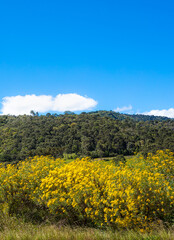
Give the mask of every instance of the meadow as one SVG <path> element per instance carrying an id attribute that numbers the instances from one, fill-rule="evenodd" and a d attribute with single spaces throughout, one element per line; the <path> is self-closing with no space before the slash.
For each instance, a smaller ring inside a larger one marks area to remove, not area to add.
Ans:
<path id="1" fill-rule="evenodd" d="M 26 223 L 21 220 L 12 218 L 8 219 L 5 224 L 4 229 L 0 231 L 0 239 L 3 240 L 174 240 L 174 229 L 162 229 L 164 228 L 157 229 L 151 232 L 140 233 L 140 232 L 132 230 L 119 230 L 113 231 L 110 229 L 104 229 L 106 230 L 101 229 L 82 227 L 75 227 L 56 225 L 54 224 L 50 225 L 46 224 L 42 225 L 35 225 L 30 223 Z"/>
<path id="2" fill-rule="evenodd" d="M 155 154 L 149 153 L 145 159 L 141 154 L 116 163 L 114 161 L 94 160 L 87 158 L 77 159 L 68 163 L 62 159 L 56 159 L 50 156 L 36 156 L 15 164 L 0 164 L 0 213 L 1 211 L 0 235 L 1 239 L 30 239 L 24 236 L 35 234 L 39 238 L 31 238 L 34 239 L 173 239 L 174 203 L 174 154 L 168 150 L 163 151 L 159 150 Z M 45 232 L 52 234 L 62 234 L 62 238 L 53 238 L 52 235 L 44 237 Z M 18 234 L 19 238 L 9 237 L 5 234 Z M 70 235 L 63 234 L 68 231 Z M 161 231 L 159 236 L 158 228 Z M 24 227 L 19 227 L 22 223 Z"/>

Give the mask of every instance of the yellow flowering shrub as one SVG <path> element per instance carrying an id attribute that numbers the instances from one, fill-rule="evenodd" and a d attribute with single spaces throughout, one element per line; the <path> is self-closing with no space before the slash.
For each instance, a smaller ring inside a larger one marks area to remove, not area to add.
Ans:
<path id="1" fill-rule="evenodd" d="M 19 185 L 22 191 L 22 194 L 26 194 L 29 198 L 35 201 L 39 201 L 40 192 L 39 194 L 41 180 L 48 175 L 49 171 L 54 169 L 54 168 L 62 166 L 64 164 L 64 160 L 60 159 L 60 158 L 55 160 L 53 157 L 49 156 L 45 157 L 46 156 L 37 156 L 33 158 L 29 158 L 27 161 L 21 162 L 17 165 L 18 173 L 18 177 Z"/>
<path id="2" fill-rule="evenodd" d="M 5 212 L 12 213 L 16 213 L 27 210 L 29 213 L 36 205 L 41 204 L 39 201 L 39 192 L 41 180 L 43 178 L 48 174 L 50 170 L 56 168 L 54 167 L 60 166 L 65 162 L 60 159 L 55 159 L 50 156 L 46 157 L 42 156 L 37 156 L 33 158 L 30 158 L 26 161 L 20 162 L 16 165 L 8 164 L 6 167 L 2 165 L 0 167 L 0 197 L 1 209 Z M 28 210 L 23 208 L 28 207 Z"/>
<path id="3" fill-rule="evenodd" d="M 166 221 L 170 219 L 171 215 L 171 211 L 174 205 L 173 198 L 173 193 L 164 175 L 157 172 L 156 173 L 137 167 L 133 168 L 128 165 L 121 165 L 117 167 L 99 162 L 92 162 L 87 159 L 77 160 L 60 168 L 50 171 L 49 175 L 44 179 L 42 181 L 41 188 L 43 192 L 42 198 L 49 208 L 52 213 L 60 215 L 65 218 L 67 216 L 71 219 L 82 219 L 89 222 L 90 221 L 96 224 L 113 226 L 114 227 L 147 227 L 149 223 L 159 219 Z"/>
<path id="4" fill-rule="evenodd" d="M 57 219 L 64 219 L 71 223 L 80 223 L 98 226 L 109 226 L 115 228 L 134 228 L 147 229 L 151 224 L 160 220 L 164 222 L 172 223 L 174 219 L 174 154 L 167 150 L 165 151 L 159 151 L 155 154 L 149 154 L 147 159 L 140 155 L 128 159 L 126 163 L 121 163 L 116 166 L 112 162 L 108 163 L 101 161 L 90 160 L 89 158 L 77 159 L 73 162 L 67 163 L 60 159 L 55 159 L 51 157 L 35 157 L 16 165 L 0 166 L 0 200 L 1 208 L 10 213 L 20 213 L 21 207 L 28 205 L 27 212 L 32 211 L 34 209 L 42 209 L 42 215 L 49 213 Z"/>
<path id="5" fill-rule="evenodd" d="M 146 163 L 149 168 L 150 171 L 157 172 L 164 174 L 167 179 L 172 178 L 173 180 L 174 174 L 174 153 L 169 151 L 169 150 L 164 151 L 160 150 L 158 151 L 157 151 L 155 155 L 151 153 L 149 153 L 147 159 L 146 158 Z"/>
<path id="6" fill-rule="evenodd" d="M 104 216 L 104 212 L 105 202 L 107 191 L 108 185 L 109 180 L 113 173 L 113 166 L 109 166 L 102 162 L 92 161 L 88 158 L 83 158 L 82 160 L 78 159 L 70 163 L 63 166 L 63 167 L 52 170 L 46 178 L 42 180 L 41 187 L 43 193 L 42 198 L 50 209 L 50 211 L 63 217 L 69 216 L 69 220 L 86 221 L 89 219 L 97 224 L 99 220 L 102 222 L 102 216 Z"/>
<path id="7" fill-rule="evenodd" d="M 18 191 L 17 180 L 16 182 L 17 174 L 17 169 L 15 166 L 8 164 L 6 168 L 2 163 L 0 166 L 0 210 L 4 211 L 5 212 L 9 212 L 10 203 L 14 201 L 14 196 Z"/>

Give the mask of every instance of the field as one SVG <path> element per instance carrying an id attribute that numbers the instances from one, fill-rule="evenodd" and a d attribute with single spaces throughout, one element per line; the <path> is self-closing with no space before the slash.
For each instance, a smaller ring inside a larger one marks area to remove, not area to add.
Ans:
<path id="1" fill-rule="evenodd" d="M 1 213 L 0 226 L 0 239 L 30 239 L 29 236 L 33 239 L 173 239 L 174 203 L 174 154 L 168 150 L 164 151 L 157 151 L 156 154 L 148 154 L 147 159 L 140 155 L 126 158 L 126 161 L 114 162 L 116 161 L 92 160 L 89 158 L 77 159 L 68 163 L 62 159 L 55 159 L 50 156 L 38 156 L 19 163 L 15 165 L 8 164 L 8 165 L 1 164 L 0 169 L 0 209 Z"/>
<path id="2" fill-rule="evenodd" d="M 117 231 L 111 231 L 110 229 L 104 230 L 92 228 L 80 227 L 75 227 L 55 225 L 34 225 L 30 223 L 25 223 L 21 220 L 13 219 L 7 219 L 3 231 L 1 228 L 0 235 L 0 239 L 3 240 L 174 240 L 174 230 L 170 229 L 166 230 L 162 228 L 149 233 L 142 233 L 135 231 L 131 230 Z"/>

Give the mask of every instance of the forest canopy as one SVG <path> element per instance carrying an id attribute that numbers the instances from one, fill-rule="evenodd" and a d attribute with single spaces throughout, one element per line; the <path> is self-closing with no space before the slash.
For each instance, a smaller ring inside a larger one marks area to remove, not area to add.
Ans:
<path id="1" fill-rule="evenodd" d="M 60 115 L 47 113 L 49 114 L 39 116 L 39 114 L 33 112 L 32 116 L 26 115 L 16 116 L 4 115 L 0 116 L 0 162 L 15 162 L 37 155 L 51 155 L 54 157 L 63 157 L 64 154 L 73 154 L 78 157 L 89 156 L 93 158 L 100 157 L 113 157 L 119 154 L 128 155 L 132 155 L 136 152 L 140 152 L 145 155 L 149 152 L 155 152 L 159 149 L 169 149 L 174 152 L 174 120 L 161 117 L 138 115 L 128 115 L 116 113 L 112 111 L 99 111 L 95 112 L 76 114 L 69 112 Z"/>

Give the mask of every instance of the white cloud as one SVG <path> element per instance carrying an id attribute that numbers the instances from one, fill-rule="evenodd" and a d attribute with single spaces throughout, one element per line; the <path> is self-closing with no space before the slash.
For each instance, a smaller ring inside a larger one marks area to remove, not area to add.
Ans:
<path id="1" fill-rule="evenodd" d="M 142 114 L 147 115 L 162 116 L 165 116 L 170 118 L 174 118 L 174 108 L 171 108 L 167 110 L 166 109 L 160 110 L 152 110 L 149 112 L 145 112 Z"/>
<path id="2" fill-rule="evenodd" d="M 53 105 L 53 111 L 61 111 L 59 112 L 65 111 L 69 111 L 67 110 L 74 111 L 87 110 L 92 108 L 96 106 L 97 104 L 97 102 L 91 98 L 80 96 L 81 95 L 70 93 L 72 94 L 60 94 L 55 97 Z"/>
<path id="3" fill-rule="evenodd" d="M 32 111 L 44 113 L 50 111 L 57 111 L 61 112 L 66 111 L 75 111 L 88 110 L 96 106 L 97 102 L 93 99 L 92 98 L 84 97 L 74 93 L 69 93 L 71 94 L 59 94 L 55 97 L 49 96 L 51 95 L 41 95 L 37 96 L 33 94 L 32 95 L 28 95 L 22 96 L 21 95 L 9 97 L 4 97 L 2 103 L 2 107 L 1 111 L 3 115 L 9 114 L 11 115 L 15 115 L 30 114 L 31 109 Z"/>
<path id="4" fill-rule="evenodd" d="M 117 107 L 116 109 L 113 110 L 116 112 L 121 112 L 128 111 L 132 110 L 132 106 L 130 104 L 129 106 L 125 106 L 120 108 L 121 107 Z"/>

